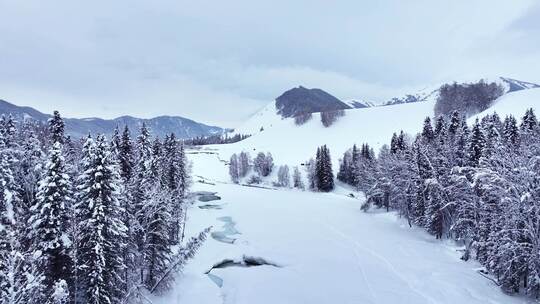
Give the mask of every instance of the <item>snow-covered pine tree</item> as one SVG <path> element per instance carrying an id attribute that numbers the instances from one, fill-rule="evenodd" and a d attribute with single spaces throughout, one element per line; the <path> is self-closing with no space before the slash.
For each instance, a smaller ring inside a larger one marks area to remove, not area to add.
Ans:
<path id="1" fill-rule="evenodd" d="M 134 160 L 134 149 L 129 128 L 128 128 L 126 124 L 122 133 L 119 145 L 118 152 L 118 160 L 120 168 L 120 175 L 126 182 L 131 180 L 133 174 Z"/>
<path id="2" fill-rule="evenodd" d="M 433 133 L 434 133 L 434 137 L 438 138 L 442 138 L 446 136 L 447 134 L 447 128 L 448 128 L 446 120 L 444 116 L 443 115 L 439 115 L 441 116 L 438 116 L 436 121 L 435 123 L 435 127 Z"/>
<path id="3" fill-rule="evenodd" d="M 529 132 L 535 130 L 538 125 L 538 121 L 534 112 L 532 108 L 529 108 L 526 112 L 522 119 L 521 128 L 521 130 Z"/>
<path id="4" fill-rule="evenodd" d="M 170 198 L 170 215 L 171 219 L 170 228 L 170 240 L 171 244 L 177 244 L 180 240 L 180 232 L 183 215 L 185 211 L 184 201 L 184 197 L 186 186 L 186 176 L 185 166 L 186 168 L 185 155 L 183 152 L 183 147 L 179 147 L 179 143 L 176 138 L 173 132 L 166 139 L 164 143 L 164 170 L 164 185 L 171 195 Z"/>
<path id="5" fill-rule="evenodd" d="M 450 147 L 452 156 L 451 159 L 451 164 L 454 166 L 465 166 L 468 162 L 469 157 L 467 151 L 469 147 L 468 145 L 469 141 L 469 130 L 467 124 L 463 123 L 461 127 L 458 130 L 454 144 Z"/>
<path id="6" fill-rule="evenodd" d="M 443 235 L 444 225 L 443 212 L 443 208 L 446 207 L 446 197 L 444 189 L 436 178 L 431 178 L 424 181 L 425 190 L 425 221 L 424 225 L 428 232 L 434 235 L 437 239 L 441 239 Z"/>
<path id="7" fill-rule="evenodd" d="M 461 116 L 459 112 L 458 111 L 454 111 L 451 116 L 450 119 L 449 125 L 448 126 L 448 130 L 449 136 L 454 137 L 458 131 L 461 125 Z"/>
<path id="8" fill-rule="evenodd" d="M 486 168 L 480 168 L 476 173 L 473 180 L 474 186 L 474 190 L 480 201 L 480 207 L 478 219 L 478 228 L 477 241 L 475 242 L 476 256 L 479 261 L 484 264 L 488 261 L 494 245 L 492 237 L 499 232 L 503 223 L 502 212 L 502 202 L 506 197 L 507 181 L 496 172 Z"/>
<path id="9" fill-rule="evenodd" d="M 153 186 L 152 192 L 149 200 L 144 206 L 142 211 L 147 217 L 147 226 L 144 227 L 146 238 L 144 249 L 144 266 L 145 272 L 144 283 L 148 290 L 156 284 L 159 279 L 166 271 L 172 255 L 170 237 L 170 231 L 172 220 L 171 214 L 172 198 L 169 191 L 165 189 L 158 183 Z M 167 286 L 164 283 L 163 287 Z"/>
<path id="10" fill-rule="evenodd" d="M 318 188 L 319 191 L 326 192 L 332 191 L 334 188 L 334 179 L 330 155 L 330 152 L 326 145 L 322 145 L 324 146 L 319 147 L 317 152 L 316 163 L 316 176 Z"/>
<path id="11" fill-rule="evenodd" d="M 156 137 L 153 141 L 151 154 L 150 161 L 150 165 L 149 169 L 150 177 L 154 183 L 157 183 L 167 175 L 161 170 L 164 168 L 163 163 L 163 148 L 160 139 Z"/>
<path id="12" fill-rule="evenodd" d="M 126 266 L 123 257 L 124 240 L 126 239 L 126 227 L 122 220 L 123 211 L 119 201 L 118 187 L 120 182 L 118 169 L 111 157 L 104 135 L 98 135 L 95 144 L 89 138 L 85 144 L 83 159 L 85 169 L 79 179 L 77 203 L 76 208 L 79 221 L 78 228 L 80 237 L 78 241 L 78 257 L 77 261 L 80 298 L 86 303 L 118 303 L 123 299 L 125 292 L 122 288 L 122 273 Z"/>
<path id="13" fill-rule="evenodd" d="M 431 120 L 431 119 L 429 116 L 425 118 L 422 133 L 422 137 L 425 142 L 430 143 L 432 142 L 435 136 L 432 125 Z"/>
<path id="14" fill-rule="evenodd" d="M 42 253 L 39 263 L 44 276 L 44 288 L 41 293 L 43 302 L 52 297 L 55 285 L 64 280 L 71 290 L 73 283 L 73 261 L 70 253 L 73 241 L 70 231 L 72 222 L 70 218 L 72 204 L 71 181 L 66 171 L 64 159 L 62 153 L 62 143 L 55 141 L 49 153 L 48 159 L 45 169 L 44 175 L 39 183 L 39 191 L 37 195 L 36 202 L 30 209 L 32 214 L 29 221 L 33 251 Z M 54 135 L 50 138 L 60 138 Z"/>
<path id="15" fill-rule="evenodd" d="M 510 115 L 505 118 L 504 122 L 503 131 L 503 137 L 505 142 L 507 146 L 511 146 L 515 148 L 519 147 L 520 140 L 519 129 L 517 125 L 517 120 L 511 115 Z"/>
<path id="16" fill-rule="evenodd" d="M 476 237 L 478 222 L 479 203 L 473 189 L 472 179 L 474 174 L 474 169 L 468 168 L 454 167 L 451 172 L 450 182 L 447 188 L 449 202 L 455 211 L 453 226 L 450 227 L 450 231 L 455 239 L 465 245 L 465 250 L 462 256 L 463 260 L 468 261 L 471 255 L 471 250 Z"/>
<path id="17" fill-rule="evenodd" d="M 51 142 L 56 143 L 54 142 L 58 142 L 63 145 L 65 140 L 64 129 L 65 131 L 65 124 L 58 111 L 54 111 L 53 113 L 53 117 L 49 119 L 48 123 L 49 125 L 49 129 L 51 138 Z"/>
<path id="18" fill-rule="evenodd" d="M 391 154 L 397 153 L 398 149 L 397 145 L 398 137 L 396 133 L 394 132 L 391 139 L 390 148 L 390 153 L 393 153 Z"/>
<path id="19" fill-rule="evenodd" d="M 471 133 L 469 142 L 468 153 L 469 158 L 468 161 L 470 165 L 475 167 L 479 165 L 480 159 L 482 157 L 485 144 L 485 136 L 482 129 L 478 119 L 474 123 Z"/>
<path id="20" fill-rule="evenodd" d="M 414 149 L 415 153 L 416 168 L 418 176 L 415 185 L 417 187 L 414 200 L 413 199 L 412 212 L 413 222 L 417 225 L 424 227 L 426 227 L 429 221 L 430 214 L 427 214 L 428 202 L 428 194 L 426 190 L 429 183 L 426 182 L 435 178 L 435 171 L 427 154 L 426 149 L 420 140 L 416 140 Z"/>
<path id="21" fill-rule="evenodd" d="M 143 122 L 137 139 L 137 154 L 135 164 L 134 174 L 131 179 L 130 185 L 131 193 L 132 208 L 131 216 L 133 220 L 131 227 L 133 238 L 137 246 L 137 255 L 134 262 L 138 265 L 144 265 L 142 253 L 145 249 L 145 239 L 146 237 L 144 229 L 147 225 L 146 221 L 147 217 L 142 211 L 145 205 L 150 199 L 150 192 L 155 181 L 151 177 L 150 171 L 152 152 L 152 146 L 150 140 L 150 132 Z M 143 284 L 144 274 L 142 268 L 133 270 L 140 272 L 139 279 L 140 283 Z"/>
<path id="22" fill-rule="evenodd" d="M 362 156 L 360 151 L 355 144 L 352 149 L 351 154 L 350 168 L 348 171 L 348 175 L 347 179 L 350 185 L 352 185 L 356 187 L 358 187 L 360 182 L 360 175 L 362 174 L 361 169 L 361 164 L 360 164 Z M 397 141 L 396 139 L 396 143 L 397 145 Z"/>
<path id="23" fill-rule="evenodd" d="M 118 158 L 117 154 L 118 155 L 121 144 L 121 139 L 120 134 L 119 127 L 117 124 L 115 128 L 114 128 L 110 143 L 110 149 L 113 154 L 116 157 L 114 158 Z"/>

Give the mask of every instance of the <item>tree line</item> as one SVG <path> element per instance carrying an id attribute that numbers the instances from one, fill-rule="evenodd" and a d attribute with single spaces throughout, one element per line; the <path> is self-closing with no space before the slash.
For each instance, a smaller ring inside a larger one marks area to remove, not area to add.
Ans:
<path id="1" fill-rule="evenodd" d="M 64 133 L 64 122 L 59 113 L 55 111 L 47 126 L 30 121 L 18 123 L 5 115 L 0 121 L 0 303 L 133 303 L 143 301 L 148 293 L 161 293 L 170 287 L 175 275 L 195 253 L 205 239 L 208 228 L 192 239 L 184 240 L 184 226 L 187 207 L 186 197 L 190 182 L 190 171 L 182 143 L 172 134 L 161 140 L 150 135 L 150 131 L 143 123 L 136 140 L 132 140 L 130 131 L 126 126 L 121 133 L 117 127 L 110 141 L 104 135 L 88 136 L 80 141 L 74 141 Z"/>
<path id="2" fill-rule="evenodd" d="M 228 144 L 238 142 L 250 137 L 252 135 L 246 134 L 236 134 L 232 136 L 226 135 L 216 134 L 218 135 L 201 136 L 183 140 L 183 144 L 190 146 L 206 145 L 217 144 Z"/>
<path id="3" fill-rule="evenodd" d="M 376 158 L 370 150 L 353 148 L 342 157 L 339 179 L 366 192 L 367 199 L 362 207 L 365 211 L 371 206 L 395 210 L 411 224 L 421 227 L 437 238 L 448 237 L 464 246 L 462 260 L 474 258 L 484 266 L 484 273 L 491 276 L 504 291 L 511 293 L 523 292 L 537 299 L 540 293 L 540 126 L 532 109 L 528 109 L 518 125 L 516 117 L 508 116 L 502 120 L 497 114 L 487 115 L 469 127 L 464 116 L 455 110 L 450 117 L 440 116 L 433 122 L 428 116 L 424 121 L 422 132 L 411 138 L 402 132 L 393 134 L 390 146 L 384 145 Z"/>
<path id="4" fill-rule="evenodd" d="M 257 184 L 261 183 L 263 178 L 270 176 L 274 168 L 273 159 L 271 153 L 259 152 L 253 161 L 248 152 L 243 151 L 237 155 L 236 152 L 231 156 L 229 162 L 229 174 L 233 183 L 239 183 L 244 178 L 248 184 Z M 307 178 L 308 189 L 313 191 L 328 192 L 334 189 L 334 178 L 329 148 L 325 144 L 317 149 L 316 158 L 308 160 L 304 165 Z M 303 190 L 306 188 L 302 174 L 298 166 L 295 166 L 291 175 L 289 166 L 283 165 L 278 167 L 277 174 L 277 180 L 272 183 L 274 186 L 287 188 L 291 187 Z"/>

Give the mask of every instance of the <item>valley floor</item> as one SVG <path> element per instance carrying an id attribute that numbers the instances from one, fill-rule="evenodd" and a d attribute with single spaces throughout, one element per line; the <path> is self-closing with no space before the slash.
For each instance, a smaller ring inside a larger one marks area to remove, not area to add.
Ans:
<path id="1" fill-rule="evenodd" d="M 184 274 L 177 282 L 177 288 L 154 300 L 159 304 L 184 303 L 236 303 L 240 304 L 271 303 L 416 303 L 526 303 L 526 299 L 503 294 L 495 284 L 477 273 L 478 264 L 459 260 L 460 255 L 451 244 L 439 241 L 419 229 L 412 229 L 394 214 L 380 212 L 364 213 L 359 210 L 360 200 L 337 193 L 324 194 L 287 190 L 262 189 L 229 184 L 226 167 L 216 154 L 189 154 L 194 164 L 194 180 L 193 191 L 199 191 L 199 197 L 213 199 L 206 192 L 216 193 L 222 199 L 203 202 L 198 200 L 189 211 L 188 231 L 194 234 L 211 224 L 214 231 L 193 261 L 189 263 Z"/>

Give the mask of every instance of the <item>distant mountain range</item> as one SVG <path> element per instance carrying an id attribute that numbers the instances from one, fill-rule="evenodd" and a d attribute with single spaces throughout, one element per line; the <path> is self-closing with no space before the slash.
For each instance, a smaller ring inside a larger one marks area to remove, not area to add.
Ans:
<path id="1" fill-rule="evenodd" d="M 225 132 L 223 128 L 207 125 L 185 118 L 177 116 L 161 116 L 149 119 L 145 119 L 128 116 L 124 116 L 113 119 L 89 118 L 75 119 L 77 118 L 64 118 L 66 125 L 66 133 L 73 137 L 77 138 L 85 136 L 90 133 L 93 134 L 102 133 L 110 136 L 113 132 L 116 126 L 122 128 L 126 125 L 135 133 L 139 129 L 143 122 L 151 129 L 152 134 L 161 137 L 173 133 L 180 139 L 184 139 L 202 136 L 216 135 Z M 33 108 L 14 105 L 4 100 L 0 100 L 0 114 L 12 115 L 19 121 L 30 119 L 38 121 L 45 122 L 52 116 L 43 113 Z"/>

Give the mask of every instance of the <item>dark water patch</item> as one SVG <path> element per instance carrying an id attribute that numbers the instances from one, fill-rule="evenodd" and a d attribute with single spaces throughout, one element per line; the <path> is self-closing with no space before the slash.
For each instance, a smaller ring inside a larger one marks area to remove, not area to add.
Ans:
<path id="1" fill-rule="evenodd" d="M 199 196 L 198 200 L 202 202 L 206 202 L 218 200 L 222 200 L 220 199 L 222 198 L 216 195 L 212 194 L 210 195 L 203 195 Z"/>
<path id="2" fill-rule="evenodd" d="M 223 209 L 223 207 L 222 205 L 208 204 L 204 204 L 206 205 L 202 205 L 198 206 L 198 208 L 206 210 L 219 210 Z"/>
<path id="3" fill-rule="evenodd" d="M 261 257 L 249 256 L 244 255 L 241 259 L 237 260 L 229 259 L 225 259 L 213 265 L 205 274 L 209 274 L 214 269 L 220 269 L 232 267 L 241 267 L 245 268 L 261 266 L 265 265 L 274 267 L 281 268 L 282 266 L 276 263 L 267 260 Z"/>

